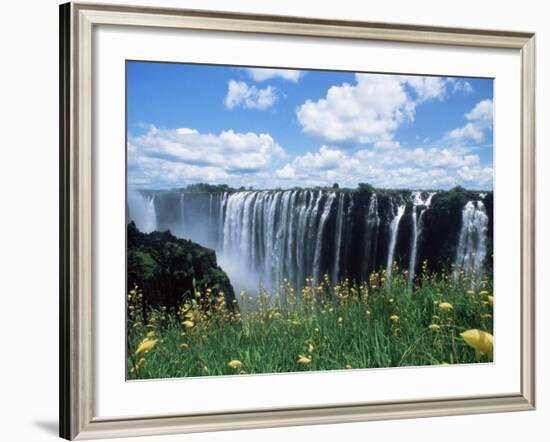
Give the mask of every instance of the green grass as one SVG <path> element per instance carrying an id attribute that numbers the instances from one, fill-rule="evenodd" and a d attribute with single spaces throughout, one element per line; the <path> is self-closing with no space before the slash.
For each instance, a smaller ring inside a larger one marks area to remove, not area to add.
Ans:
<path id="1" fill-rule="evenodd" d="M 373 274 L 368 282 L 351 287 L 346 281 L 331 287 L 327 279 L 317 287 L 309 286 L 297 297 L 288 285 L 281 286 L 279 293 L 272 296 L 262 293 L 257 297 L 239 296 L 237 309 L 229 311 L 220 297 L 210 291 L 197 294 L 196 298 L 176 311 L 143 309 L 139 289 L 129 293 L 128 338 L 128 379 L 137 379 L 329 370 L 349 368 L 369 368 L 486 362 L 492 360 L 490 353 L 477 358 L 474 349 L 467 345 L 459 333 L 469 329 L 479 329 L 492 333 L 492 281 L 484 277 L 474 293 L 464 277 L 455 283 L 449 274 L 421 274 L 413 290 L 407 286 L 407 273 L 395 268 L 391 286 L 386 285 L 383 272 Z M 135 353 L 143 339 L 156 340 L 150 351 Z M 447 312 L 440 309 L 439 302 L 449 302 L 453 308 Z M 232 368 L 227 365 L 232 360 L 241 361 L 241 367 Z M 297 362 L 301 354 L 312 362 L 303 365 Z M 429 324 L 437 324 L 441 328 L 436 331 L 429 330 Z M 132 369 L 138 363 L 139 369 Z"/>

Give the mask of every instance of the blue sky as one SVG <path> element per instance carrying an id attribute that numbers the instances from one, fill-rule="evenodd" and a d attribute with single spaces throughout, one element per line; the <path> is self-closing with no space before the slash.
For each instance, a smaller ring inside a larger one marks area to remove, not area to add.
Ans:
<path id="1" fill-rule="evenodd" d="M 377 187 L 423 189 L 444 189 L 459 185 L 475 189 L 492 189 L 493 161 L 493 80 L 485 79 L 412 76 L 325 71 L 268 69 L 146 62 L 127 62 L 128 185 L 144 188 L 170 188 L 201 182 L 258 188 L 324 186 L 337 182 L 342 186 L 354 187 L 360 182 L 367 182 Z"/>

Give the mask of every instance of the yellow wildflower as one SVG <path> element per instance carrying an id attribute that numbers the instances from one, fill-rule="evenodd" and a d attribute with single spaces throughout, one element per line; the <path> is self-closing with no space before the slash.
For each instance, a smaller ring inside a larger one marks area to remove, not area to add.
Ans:
<path id="1" fill-rule="evenodd" d="M 494 337 L 489 333 L 481 330 L 475 329 L 471 329 L 459 334 L 464 339 L 466 343 L 474 349 L 476 353 L 478 360 L 481 355 L 492 353 L 493 349 L 493 345 Z"/>
<path id="2" fill-rule="evenodd" d="M 394 321 L 392 322 L 397 322 L 399 320 L 399 316 L 394 314 L 390 316 L 390 320 Z"/>
<path id="3" fill-rule="evenodd" d="M 147 337 L 151 337 L 155 336 L 155 331 L 149 331 L 146 335 Z"/>
<path id="4" fill-rule="evenodd" d="M 131 373 L 135 372 L 139 371 L 139 370 L 143 364 L 144 364 L 145 360 L 144 358 L 140 358 L 140 359 L 130 370 Z"/>
<path id="5" fill-rule="evenodd" d="M 490 293 L 488 291 L 484 290 L 483 290 L 479 292 L 479 295 L 482 296 L 486 296 Z"/>
<path id="6" fill-rule="evenodd" d="M 338 323 L 342 323 L 343 322 L 343 318 L 342 317 L 338 317 Z"/>
<path id="7" fill-rule="evenodd" d="M 314 345 L 313 347 L 312 343 L 308 343 L 307 347 L 307 351 L 308 353 L 312 353 L 314 349 Z"/>
<path id="8" fill-rule="evenodd" d="M 183 321 L 182 324 L 184 327 L 189 329 L 194 327 L 194 322 L 190 320 L 185 320 L 187 321 Z"/>
<path id="9" fill-rule="evenodd" d="M 146 339 L 142 340 L 135 352 L 136 356 L 137 355 L 141 353 L 145 353 L 152 349 L 155 345 L 157 341 L 158 340 L 152 340 L 148 338 L 144 338 Z"/>
<path id="10" fill-rule="evenodd" d="M 309 365 L 311 362 L 311 357 L 307 357 L 302 355 L 299 355 L 299 357 L 297 361 L 298 364 L 305 365 Z"/>
<path id="11" fill-rule="evenodd" d="M 234 359 L 235 360 L 231 360 L 228 364 L 229 367 L 235 369 L 240 368 L 242 366 L 242 362 L 238 360 Z"/>
<path id="12" fill-rule="evenodd" d="M 180 347 L 184 349 L 189 347 L 190 346 L 186 343 L 182 343 L 181 342 Z"/>
<path id="13" fill-rule="evenodd" d="M 467 290 L 466 293 L 468 296 L 474 296 L 475 294 L 476 293 L 472 290 Z"/>
<path id="14" fill-rule="evenodd" d="M 447 302 L 443 302 L 439 304 L 439 308 L 443 311 L 447 312 L 453 309 L 453 305 Z"/>
<path id="15" fill-rule="evenodd" d="M 494 303 L 494 297 L 492 296 L 488 296 L 487 298 L 490 305 L 493 305 Z"/>
<path id="16" fill-rule="evenodd" d="M 492 315 L 488 313 L 487 314 L 483 314 L 481 315 L 481 319 L 491 319 L 492 317 Z"/>
<path id="17" fill-rule="evenodd" d="M 352 366 L 349 364 L 348 364 L 344 367 L 347 369 L 352 369 Z"/>
<path id="18" fill-rule="evenodd" d="M 435 324 L 431 324 L 428 326 L 429 330 L 434 332 L 439 331 L 441 327 L 439 326 L 441 325 Z"/>

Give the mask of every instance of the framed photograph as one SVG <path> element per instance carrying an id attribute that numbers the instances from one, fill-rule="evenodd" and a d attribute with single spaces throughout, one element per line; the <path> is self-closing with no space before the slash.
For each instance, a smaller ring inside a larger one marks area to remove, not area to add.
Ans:
<path id="1" fill-rule="evenodd" d="M 535 409 L 534 339 L 535 131 L 534 34 L 188 10 L 68 3 L 60 7 L 60 153 L 61 307 L 60 435 L 67 439 L 131 436 Z"/>

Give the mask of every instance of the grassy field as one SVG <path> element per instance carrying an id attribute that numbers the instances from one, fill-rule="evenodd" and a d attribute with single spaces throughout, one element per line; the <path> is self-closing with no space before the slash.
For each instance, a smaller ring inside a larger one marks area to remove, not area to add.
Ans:
<path id="1" fill-rule="evenodd" d="M 227 308 L 222 294 L 208 290 L 196 293 L 193 300 L 172 311 L 166 308 L 144 310 L 139 287 L 128 294 L 128 379 L 135 379 L 246 374 L 343 369 L 467 363 L 492 361 L 493 298 L 492 281 L 486 277 L 480 279 L 475 291 L 463 275 L 455 282 L 451 274 L 429 274 L 425 266 L 412 291 L 407 284 L 407 272 L 394 267 L 391 285 L 387 283 L 384 271 L 372 274 L 369 280 L 353 287 L 346 281 L 331 286 L 327 276 L 322 283 L 314 287 L 311 281 L 298 297 L 289 285 L 283 284 L 277 294 L 261 293 L 254 298 L 242 293 L 236 301 L 234 309 Z"/>

